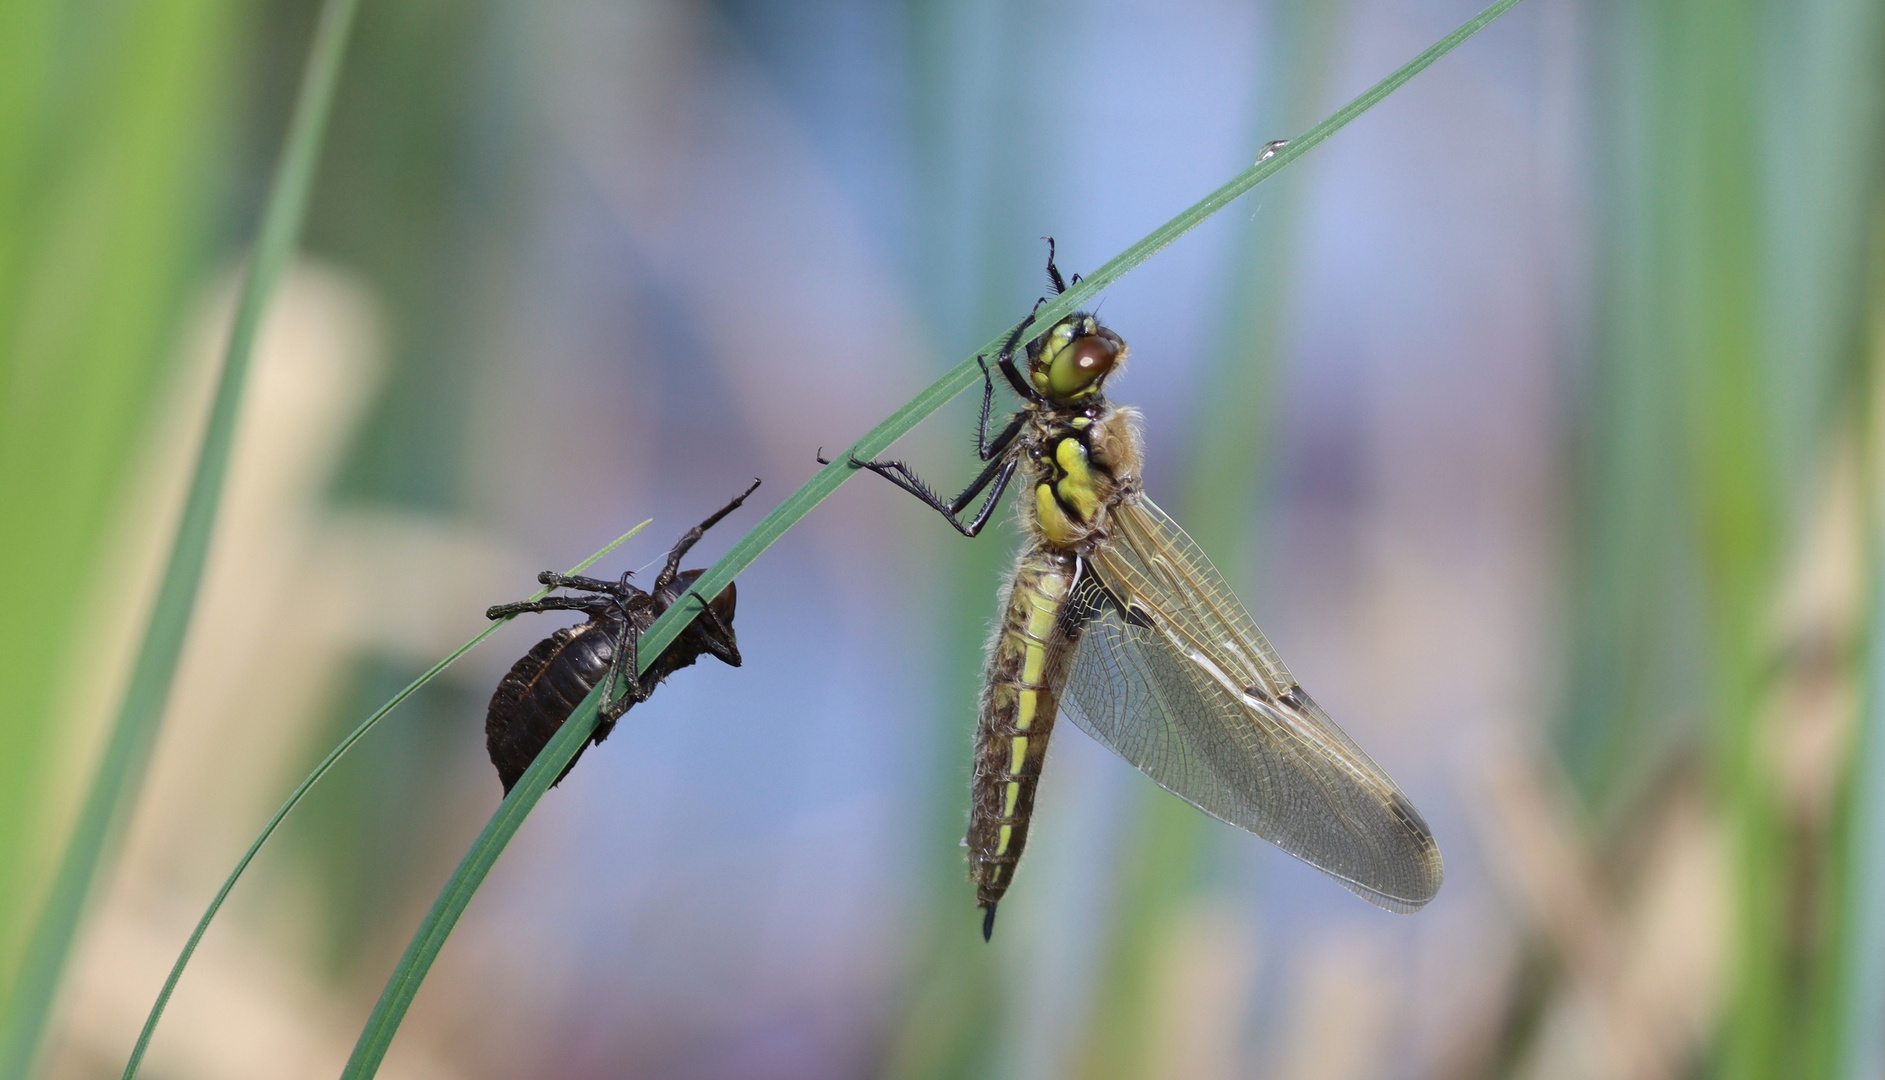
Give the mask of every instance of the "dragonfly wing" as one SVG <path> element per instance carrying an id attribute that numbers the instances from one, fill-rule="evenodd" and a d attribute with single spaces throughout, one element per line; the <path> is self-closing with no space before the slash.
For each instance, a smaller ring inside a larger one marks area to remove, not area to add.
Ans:
<path id="1" fill-rule="evenodd" d="M 1072 601 L 1074 619 L 1084 622 L 1062 705 L 1075 723 L 1168 789 L 1211 815 L 1257 834 L 1329 874 L 1369 901 L 1398 913 L 1416 911 L 1435 895 L 1443 876 L 1440 854 L 1428 827 L 1398 786 L 1298 687 L 1215 568 L 1183 531 L 1148 500 L 1114 509 L 1113 543 L 1097 549 Z"/>

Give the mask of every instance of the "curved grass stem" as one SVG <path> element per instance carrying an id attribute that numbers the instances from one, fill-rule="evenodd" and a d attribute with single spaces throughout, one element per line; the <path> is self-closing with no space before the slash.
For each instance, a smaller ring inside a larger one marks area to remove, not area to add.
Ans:
<path id="1" fill-rule="evenodd" d="M 525 816 L 586 741 L 595 727 L 598 693 L 592 692 L 569 718 L 498 809 L 450 879 L 399 962 L 356 1045 L 342 1080 L 364 1080 L 374 1075 L 426 973 L 466 905 Z M 1275 150 L 1042 306 L 1033 319 L 1036 326 L 1049 326 L 1247 191 L 1308 152 L 1519 2 L 1499 0 L 1305 133 Z M 745 568 L 855 472 L 848 460 L 873 458 L 981 377 L 977 356 L 997 353 L 1009 334 L 1004 330 L 851 445 L 782 502 L 697 580 L 694 590 L 704 596 L 716 596 Z M 676 604 L 639 639 L 643 671 L 672 642 L 695 612 L 691 607 Z"/>
<path id="2" fill-rule="evenodd" d="M 123 1073 L 123 1080 L 131 1080 L 138 1072 L 156 1028 L 183 973 L 215 915 L 258 852 L 310 789 L 357 743 L 399 704 L 511 620 L 506 618 L 494 622 L 408 684 L 347 735 L 293 791 L 272 816 L 232 870 L 202 915 L 176 960 L 150 1012 Z M 581 574 L 646 527 L 652 519 L 644 520 L 568 571 L 569 575 Z M 529 600 L 542 599 L 553 590 L 545 588 L 532 595 Z"/>

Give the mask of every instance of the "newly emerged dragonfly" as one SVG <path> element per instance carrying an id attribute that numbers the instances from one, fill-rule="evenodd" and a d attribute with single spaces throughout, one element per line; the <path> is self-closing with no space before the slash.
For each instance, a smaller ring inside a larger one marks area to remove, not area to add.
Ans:
<path id="1" fill-rule="evenodd" d="M 556 631 L 519 660 L 500 682 L 487 708 L 487 750 L 507 794 L 588 693 L 606 680 L 598 727 L 555 782 L 561 783 L 588 745 L 604 742 L 626 710 L 649 697 L 659 683 L 707 653 L 736 668 L 743 663 L 732 628 L 736 602 L 735 586 L 731 583 L 710 602 L 689 591 L 704 570 L 679 571 L 679 562 L 708 529 L 741 505 L 760 484 L 757 479 L 746 491 L 682 536 L 669 551 L 664 566 L 646 592 L 631 584 L 626 572 L 618 582 L 542 571 L 538 582 L 578 593 L 490 607 L 485 614 L 494 620 L 526 613 L 571 610 L 587 613 L 588 621 Z M 661 653 L 645 673 L 639 673 L 639 638 L 668 608 L 690 595 L 701 610 Z"/>
<path id="2" fill-rule="evenodd" d="M 1126 361 L 1127 344 L 1089 312 L 1064 317 L 1026 345 L 1024 376 L 1015 351 L 1033 316 L 1019 325 L 996 359 L 1000 372 L 1022 401 L 1021 409 L 991 440 L 988 429 L 995 382 L 987 366 L 977 449 L 987 466 L 961 494 L 945 502 L 902 461 L 858 461 L 940 512 L 967 537 L 979 534 L 1018 472 L 1026 483 L 1019 514 L 1027 540 L 1001 594 L 1001 621 L 991 640 L 980 704 L 967 847 L 986 939 L 1024 848 L 1044 754 L 1058 711 L 1161 785 L 1207 813 L 1257 834 L 1334 877 L 1361 897 L 1394 912 L 1414 912 L 1435 896 L 1443 878 L 1442 861 L 1430 829 L 1402 791 L 1302 690 L 1203 551 L 1142 491 L 1140 413 L 1107 402 L 1102 386 Z M 1054 263 L 1051 242 L 1047 273 L 1057 294 L 1067 287 Z M 986 489 L 987 496 L 967 523 L 958 516 Z"/>

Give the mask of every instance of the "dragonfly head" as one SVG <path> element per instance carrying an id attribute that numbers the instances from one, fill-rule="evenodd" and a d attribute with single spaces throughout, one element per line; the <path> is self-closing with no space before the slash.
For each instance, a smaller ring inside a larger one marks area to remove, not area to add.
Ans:
<path id="1" fill-rule="evenodd" d="M 1106 377 L 1123 364 L 1128 350 L 1125 342 L 1114 332 L 1100 325 L 1096 317 L 1086 313 L 1076 313 L 1061 320 L 1028 347 L 1029 380 L 1037 391 L 1055 404 L 1070 404 L 1097 396 Z"/>

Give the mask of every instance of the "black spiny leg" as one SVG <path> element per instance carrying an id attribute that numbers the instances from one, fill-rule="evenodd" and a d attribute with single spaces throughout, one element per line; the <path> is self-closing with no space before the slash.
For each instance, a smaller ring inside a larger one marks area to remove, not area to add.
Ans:
<path id="1" fill-rule="evenodd" d="M 984 906 L 985 912 L 982 925 L 982 934 L 986 943 L 992 939 L 992 932 L 996 915 L 997 904 L 992 902 Z"/>
<path id="2" fill-rule="evenodd" d="M 1019 433 L 1026 421 L 1026 413 L 1016 413 L 999 435 L 991 442 L 988 437 L 988 430 L 994 391 L 993 379 L 984 358 L 978 354 L 977 360 L 984 376 L 985 388 L 978 429 L 977 450 L 982 461 L 990 461 L 1007 450 Z"/>
<path id="3" fill-rule="evenodd" d="M 963 535 L 974 538 L 983 529 L 1012 478 L 1018 462 L 1012 455 L 994 459 L 975 480 L 951 502 L 945 502 L 902 461 L 864 461 L 852 459 L 853 466 L 870 469 L 940 513 Z M 957 517 L 987 487 L 988 493 L 973 519 L 966 525 Z"/>
<path id="4" fill-rule="evenodd" d="M 1066 291 L 1067 285 L 1055 263 L 1055 239 L 1051 237 L 1043 237 L 1049 244 L 1049 255 L 1046 270 L 1055 294 L 1058 295 Z M 1076 275 L 1076 283 L 1078 279 Z"/>
<path id="5" fill-rule="evenodd" d="M 978 428 L 977 451 L 988 466 L 954 499 L 946 502 L 903 461 L 891 460 L 864 461 L 852 455 L 850 465 L 871 470 L 942 514 L 960 533 L 973 538 L 985 527 L 1014 473 L 1017 461 L 1008 453 L 1028 420 L 1027 412 L 1017 413 L 1000 433 L 990 440 L 987 433 L 994 389 L 993 378 L 983 357 L 976 357 L 984 375 L 984 399 Z M 1012 353 L 1022 333 L 1032 321 L 1032 315 L 1015 326 L 1000 354 L 999 366 L 1017 393 L 1031 401 L 1040 402 L 1040 396 L 1021 379 L 1012 362 Z M 989 493 L 971 521 L 965 525 L 957 516 L 987 488 Z M 821 464 L 829 463 L 821 454 L 817 457 Z"/>
<path id="6" fill-rule="evenodd" d="M 607 676 L 598 724 L 591 741 L 599 744 L 611 731 L 615 722 L 635 704 L 648 699 L 652 691 L 641 683 L 639 675 L 639 631 L 632 614 L 624 606 L 617 604 L 622 623 L 613 640 L 613 657 Z M 624 687 L 618 697 L 616 691 L 619 683 Z"/>
<path id="7" fill-rule="evenodd" d="M 691 598 L 700 604 L 696 619 L 706 624 L 708 632 L 702 635 L 705 649 L 713 656 L 732 667 L 740 667 L 743 663 L 731 628 L 705 598 L 698 592 L 690 589 L 682 599 Z"/>
<path id="8" fill-rule="evenodd" d="M 719 510 L 683 535 L 670 550 L 665 566 L 655 580 L 650 592 L 656 595 L 672 584 L 678 574 L 679 562 L 691 548 L 703 537 L 705 532 L 741 505 L 761 484 L 758 478 L 751 486 Z"/>
<path id="9" fill-rule="evenodd" d="M 629 575 L 625 574 L 620 581 L 611 581 L 577 575 L 569 575 L 547 570 L 539 573 L 537 579 L 539 583 L 551 588 L 566 588 L 612 596 L 625 596 L 637 591 L 626 582 Z"/>
<path id="10" fill-rule="evenodd" d="M 487 609 L 486 615 L 489 620 L 507 619 L 521 614 L 568 610 L 578 611 L 592 615 L 607 611 L 615 603 L 609 596 L 553 596 L 533 601 L 527 601 L 493 606 Z"/>
<path id="11" fill-rule="evenodd" d="M 652 595 L 659 595 L 674 583 L 679 574 L 679 563 L 688 551 L 703 537 L 705 532 L 741 505 L 761 484 L 757 478 L 752 485 L 722 508 L 682 536 L 671 549 L 663 569 L 655 580 L 650 591 Z M 702 637 L 706 651 L 730 666 L 739 667 L 743 661 L 734 642 L 732 630 L 712 607 L 708 600 L 690 588 L 684 596 L 691 596 L 700 603 L 700 611 L 694 618 L 707 622 L 708 630 Z"/>
<path id="12" fill-rule="evenodd" d="M 1075 273 L 1067 281 L 1063 281 L 1062 276 L 1055 263 L 1055 242 L 1053 237 L 1043 237 L 1049 244 L 1050 249 L 1047 265 L 1047 273 L 1056 295 L 1063 293 L 1067 288 L 1069 284 L 1076 285 L 1083 280 L 1082 275 Z"/>
<path id="13" fill-rule="evenodd" d="M 1015 353 L 1024 330 L 1032 324 L 1034 316 L 1031 312 L 1029 317 L 1016 326 L 998 354 L 998 366 L 1014 391 L 1023 398 L 1038 405 L 1050 404 L 1027 380 L 1023 379 L 1014 361 Z M 1035 312 L 1047 300 L 1043 296 L 1035 306 Z"/>

